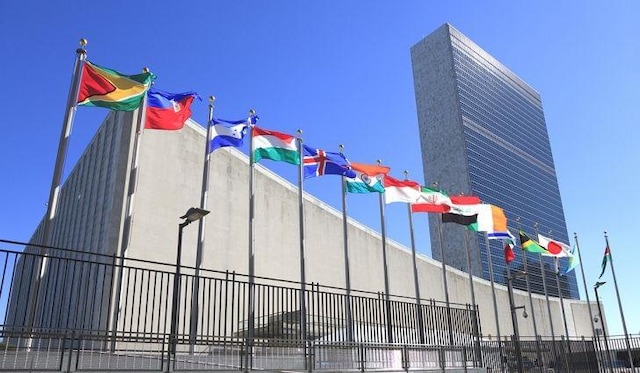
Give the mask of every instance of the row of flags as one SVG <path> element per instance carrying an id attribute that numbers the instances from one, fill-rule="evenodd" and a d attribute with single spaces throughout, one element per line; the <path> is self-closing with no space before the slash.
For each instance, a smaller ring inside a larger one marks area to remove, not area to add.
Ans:
<path id="1" fill-rule="evenodd" d="M 284 133 L 256 127 L 258 116 L 253 115 L 248 118 L 234 121 L 213 118 L 208 149 L 209 153 L 223 147 L 241 147 L 247 134 L 251 132 L 253 161 L 258 162 L 265 159 L 299 165 L 302 159 L 305 178 L 333 175 L 343 176 L 347 193 L 383 193 L 385 203 L 403 202 L 410 204 L 412 213 L 441 213 L 442 222 L 464 225 L 469 231 L 486 232 L 488 239 L 505 241 L 504 256 L 507 264 L 515 259 L 513 248 L 516 239 L 507 228 L 507 219 L 501 207 L 482 203 L 478 197 L 465 195 L 449 195 L 444 191 L 409 180 L 400 180 L 389 176 L 390 167 L 351 162 L 340 152 L 331 152 L 300 143 L 297 137 Z M 126 75 L 114 70 L 96 65 L 86 60 L 83 65 L 77 100 L 78 105 L 101 107 L 121 111 L 132 111 L 140 107 L 146 97 L 145 129 L 164 130 L 180 130 L 191 115 L 191 106 L 195 99 L 202 100 L 196 92 L 172 93 L 160 90 L 152 86 L 157 76 L 148 71 L 138 74 Z M 578 264 L 575 248 L 539 234 L 537 243 L 520 229 L 519 233 L 520 245 L 524 251 L 555 257 L 565 257 L 569 259 L 565 273 L 572 271 Z M 602 276 L 610 259 L 610 251 L 607 245 L 602 263 Z"/>

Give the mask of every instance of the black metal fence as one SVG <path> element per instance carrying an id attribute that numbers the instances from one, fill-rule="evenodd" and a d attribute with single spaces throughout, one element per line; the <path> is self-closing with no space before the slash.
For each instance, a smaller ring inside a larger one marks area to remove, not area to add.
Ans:
<path id="1" fill-rule="evenodd" d="M 348 297 L 345 290 L 312 283 L 303 291 L 297 282 L 256 277 L 253 286 L 246 276 L 238 273 L 181 267 L 178 289 L 175 293 L 176 267 L 171 264 L 55 248 L 27 247 L 24 243 L 0 240 L 0 305 L 0 315 L 3 321 L 0 331 L 0 370 L 21 371 L 118 371 L 217 370 L 368 371 L 373 370 L 400 371 L 454 368 L 467 370 L 483 367 L 491 371 L 517 371 L 518 361 L 515 351 L 521 351 L 522 366 L 527 371 L 594 372 L 629 366 L 625 339 L 609 338 L 606 350 L 604 340 L 555 340 L 486 341 L 481 338 L 478 310 L 470 305 L 449 305 L 433 300 L 422 300 L 418 306 L 414 299 L 392 296 L 388 302 L 383 293 L 352 291 Z M 640 361 L 640 338 L 632 338 L 631 343 Z M 300 313 L 301 296 L 305 301 L 306 315 Z M 253 312 L 248 308 L 251 292 L 254 298 Z"/>
<path id="2" fill-rule="evenodd" d="M 470 305 L 446 304 L 433 300 L 422 300 L 418 306 L 414 299 L 353 290 L 348 297 L 344 289 L 310 283 L 303 292 L 298 282 L 256 277 L 251 282 L 245 274 L 181 267 L 180 275 L 176 278 L 176 267 L 171 264 L 78 251 L 0 240 L 5 247 L 0 248 L 0 305 L 3 313 L 2 338 L 4 348 L 14 359 L 13 366 L 31 366 L 32 351 L 46 351 L 43 368 L 58 370 L 66 365 L 80 370 L 96 357 L 96 364 L 109 366 L 127 361 L 98 354 L 119 351 L 136 352 L 132 369 L 143 363 L 148 369 L 163 369 L 164 354 L 169 353 L 178 365 L 180 354 L 224 356 L 232 367 L 263 364 L 261 352 L 273 360 L 276 350 L 277 361 L 300 360 L 300 353 L 307 367 L 316 363 L 310 356 L 349 355 L 362 366 L 372 366 L 374 360 L 404 361 L 407 366 L 411 356 L 418 354 L 416 347 L 403 350 L 392 346 L 435 346 L 452 345 L 450 353 L 464 351 L 464 361 L 476 366 L 480 364 L 478 311 Z M 66 355 L 71 350 L 77 351 L 75 364 Z M 305 302 L 306 315 L 300 313 L 302 298 Z M 249 310 L 250 292 L 254 300 L 253 310 Z M 328 362 L 324 360 L 317 363 L 327 367 Z"/>

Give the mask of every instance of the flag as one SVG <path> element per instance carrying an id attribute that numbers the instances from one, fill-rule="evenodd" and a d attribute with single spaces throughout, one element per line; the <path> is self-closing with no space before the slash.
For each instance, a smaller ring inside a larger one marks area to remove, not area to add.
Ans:
<path id="1" fill-rule="evenodd" d="M 538 233 L 538 243 L 548 251 L 542 254 L 548 256 L 563 257 L 568 257 L 572 255 L 570 246 L 555 240 L 553 240 Z"/>
<path id="2" fill-rule="evenodd" d="M 411 209 L 412 213 L 420 212 L 431 213 L 444 213 L 449 211 L 452 203 L 451 198 L 443 191 L 433 188 L 423 187 L 416 202 L 411 204 Z"/>
<path id="3" fill-rule="evenodd" d="M 252 150 L 255 163 L 263 159 L 268 159 L 276 161 L 281 161 L 296 165 L 300 165 L 300 155 L 296 138 L 290 135 L 274 131 L 262 129 L 254 126 L 252 130 Z"/>
<path id="4" fill-rule="evenodd" d="M 397 202 L 415 203 L 420 196 L 421 190 L 419 183 L 407 180 L 402 181 L 386 175 L 383 179 L 383 183 L 385 190 L 384 195 L 385 203 L 387 204 Z"/>
<path id="5" fill-rule="evenodd" d="M 343 154 L 334 152 L 327 152 L 323 150 L 311 147 L 303 144 L 303 149 L 304 177 L 308 178 L 332 174 L 345 176 L 351 178 L 356 177 L 356 174 L 351 168 L 350 164 Z"/>
<path id="6" fill-rule="evenodd" d="M 515 254 L 514 254 L 512 245 L 508 243 L 505 243 L 504 250 L 504 251 L 505 262 L 508 264 L 514 260 L 515 260 Z"/>
<path id="7" fill-rule="evenodd" d="M 468 226 L 472 224 L 477 223 L 478 214 L 470 215 L 461 215 L 454 213 L 442 213 L 442 223 L 455 223 Z"/>
<path id="8" fill-rule="evenodd" d="M 494 205 L 488 204 L 471 205 L 477 209 L 478 213 L 478 218 L 476 223 L 470 225 L 467 229 L 480 232 L 486 232 L 488 239 L 494 239 L 507 240 L 515 244 L 515 238 L 508 229 L 507 224 L 507 219 L 503 209 Z"/>
<path id="9" fill-rule="evenodd" d="M 579 263 L 579 257 L 578 259 L 575 243 L 572 248 L 567 267 L 565 271 L 565 275 L 566 274 L 573 270 Z"/>
<path id="10" fill-rule="evenodd" d="M 376 192 L 381 193 L 385 192 L 383 181 L 384 176 L 390 172 L 390 167 L 378 165 L 372 165 L 350 162 L 352 169 L 356 174 L 355 178 L 345 178 L 346 190 L 351 193 L 365 193 Z"/>
<path id="11" fill-rule="evenodd" d="M 150 87 L 152 81 L 156 76 L 149 72 L 132 75 L 125 75 L 113 70 L 95 65 L 88 61 L 85 61 L 82 68 L 82 75 L 79 86 L 77 105 L 104 107 L 112 110 L 127 111 L 132 111 L 136 109 L 141 105 L 144 95 Z"/>
<path id="12" fill-rule="evenodd" d="M 480 200 L 479 197 L 475 196 L 457 195 L 459 196 L 450 196 L 452 203 L 450 206 L 449 212 L 444 213 L 442 217 L 442 222 L 451 222 L 463 225 L 466 225 L 469 230 L 478 230 L 475 228 L 471 228 L 477 226 L 478 219 L 479 215 L 485 207 L 490 205 L 479 204 Z"/>
<path id="13" fill-rule="evenodd" d="M 218 148 L 231 146 L 234 147 L 238 147 L 242 146 L 244 137 L 246 134 L 248 125 L 247 120 L 229 121 L 221 119 L 215 119 L 214 117 L 211 129 L 211 138 L 209 144 L 209 154 Z"/>
<path id="14" fill-rule="evenodd" d="M 605 271 L 607 266 L 607 263 L 611 261 L 611 255 L 609 247 L 607 246 L 605 250 L 601 265 L 602 269 L 602 271 L 599 277 L 600 278 L 601 278 Z"/>
<path id="15" fill-rule="evenodd" d="M 522 249 L 529 252 L 536 253 L 541 253 L 543 254 L 548 252 L 544 249 L 544 248 L 534 241 L 529 238 L 521 229 L 519 232 L 519 236 L 521 244 Z"/>
<path id="16" fill-rule="evenodd" d="M 145 129 L 170 130 L 177 130 L 182 129 L 187 119 L 191 116 L 191 105 L 195 98 L 201 99 L 194 91 L 179 93 L 171 93 L 159 90 L 152 87 L 147 94 L 147 103 L 146 112 Z"/>

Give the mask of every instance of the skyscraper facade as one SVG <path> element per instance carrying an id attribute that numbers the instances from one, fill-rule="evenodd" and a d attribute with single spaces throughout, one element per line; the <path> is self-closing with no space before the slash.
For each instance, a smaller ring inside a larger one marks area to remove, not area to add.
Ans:
<path id="1" fill-rule="evenodd" d="M 426 184 L 436 183 L 442 189 L 452 194 L 471 194 L 479 196 L 483 202 L 493 204 L 503 208 L 509 220 L 509 228 L 515 235 L 520 228 L 534 239 L 539 233 L 565 243 L 569 241 L 560 193 L 540 95 L 532 88 L 502 64 L 449 24 L 445 24 L 412 47 L 411 51 L 424 173 Z M 506 284 L 507 275 L 502 243 L 491 241 L 488 249 L 484 235 L 465 231 L 464 227 L 450 223 L 441 224 L 439 215 L 431 214 L 429 220 L 433 257 L 467 272 L 466 249 L 471 253 L 471 272 L 486 279 L 490 279 L 490 262 L 496 282 Z M 556 267 L 553 258 L 528 253 L 526 258 L 531 292 L 544 294 L 543 279 L 545 277 L 548 294 L 558 296 L 558 288 L 555 279 Z M 567 259 L 562 258 L 557 265 L 560 271 L 560 290 L 565 298 L 579 298 L 575 273 L 564 274 Z M 510 264 L 512 269 L 524 270 L 524 253 L 517 248 L 515 261 Z M 525 281 L 514 281 L 514 287 L 526 289 Z"/>

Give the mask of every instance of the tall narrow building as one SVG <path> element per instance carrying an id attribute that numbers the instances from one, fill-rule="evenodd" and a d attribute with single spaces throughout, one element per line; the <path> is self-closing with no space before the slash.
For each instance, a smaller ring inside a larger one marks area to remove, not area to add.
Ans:
<path id="1" fill-rule="evenodd" d="M 471 194 L 479 196 L 483 202 L 503 207 L 509 220 L 509 228 L 514 234 L 520 228 L 533 238 L 539 233 L 569 244 L 563 208 L 540 95 L 519 77 L 449 24 L 445 24 L 411 48 L 425 184 L 437 183 L 440 188 L 452 194 Z M 430 214 L 429 221 L 433 257 L 442 261 L 438 228 L 442 227 L 444 262 L 459 269 L 467 270 L 465 248 L 470 249 L 473 274 L 490 279 L 486 240 L 483 234 L 465 232 L 464 227 L 451 223 L 439 224 L 440 215 Z M 501 242 L 491 242 L 489 250 L 496 282 L 506 284 L 506 267 Z M 526 254 L 532 292 L 544 294 L 540 254 Z M 546 257 L 542 259 L 549 296 L 558 296 L 558 289 L 555 279 L 555 265 L 552 258 Z M 560 276 L 560 287 L 564 297 L 579 298 L 575 272 Z M 515 261 L 511 263 L 511 268 L 524 269 L 523 251 L 517 249 Z M 518 288 L 526 288 L 524 281 L 519 278 L 513 285 Z M 562 274 L 566 259 L 561 259 L 559 265 Z"/>

